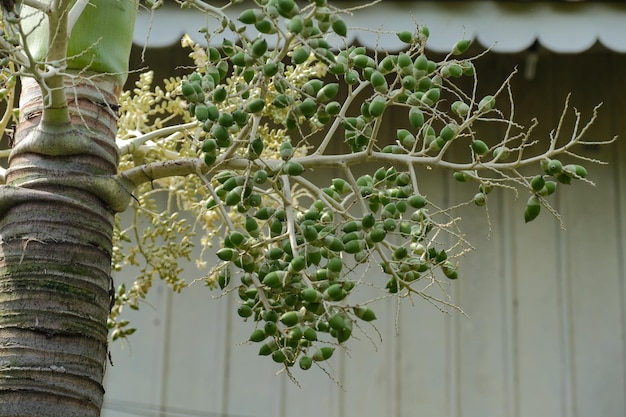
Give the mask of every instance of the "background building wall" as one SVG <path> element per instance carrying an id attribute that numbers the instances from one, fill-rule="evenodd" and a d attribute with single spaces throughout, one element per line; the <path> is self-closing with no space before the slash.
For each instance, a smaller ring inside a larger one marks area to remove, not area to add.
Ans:
<path id="1" fill-rule="evenodd" d="M 476 249 L 461 258 L 460 279 L 448 287 L 453 302 L 467 312 L 468 318 L 452 310 L 448 315 L 421 299 L 405 300 L 399 305 L 392 298 L 377 304 L 377 330 L 365 327 L 374 344 L 362 333 L 331 361 L 330 377 L 318 370 L 294 372 L 300 387 L 289 380 L 271 360 L 257 356 L 258 346 L 244 343 L 253 327 L 236 316 L 236 301 L 228 297 L 220 298 L 199 284 L 177 295 L 158 282 L 145 307 L 127 315 L 139 329 L 127 343 L 112 344 L 113 367 L 108 368 L 104 417 L 156 416 L 315 417 L 391 416 L 406 417 L 623 417 L 626 413 L 626 296 L 624 269 L 626 220 L 625 145 L 620 141 L 603 148 L 588 147 L 584 154 L 610 163 L 602 166 L 587 164 L 595 187 L 580 183 L 570 188 L 564 187 L 550 200 L 562 216 L 566 231 L 548 212 L 526 225 L 522 214 L 527 196 L 497 189 L 490 196 L 488 211 L 469 205 L 458 210 L 464 232 Z M 604 139 L 623 134 L 626 127 L 623 75 L 626 57 L 600 48 L 582 54 L 560 55 L 540 50 L 535 77 L 527 80 L 520 73 L 513 82 L 517 120 L 527 125 L 533 116 L 541 122 L 534 137 L 546 143 L 550 130 L 556 126 L 567 94 L 572 93 L 571 103 L 587 118 L 596 104 L 604 101 L 600 116 L 588 137 Z M 474 187 L 454 182 L 451 172 L 423 170 L 422 192 L 440 203 L 467 201 L 476 192 Z M 517 65 L 523 74 L 527 54 L 489 54 L 477 62 L 481 91 L 493 91 Z M 148 50 L 147 63 L 162 61 L 165 69 L 182 60 L 184 52 Z M 397 122 L 390 118 L 388 127 L 389 137 L 395 137 Z M 503 134 L 496 129 L 484 133 L 486 139 Z M 116 283 L 132 280 L 132 275 L 115 276 Z M 373 267 L 366 278 L 376 280 L 378 274 Z M 194 266 L 189 264 L 189 279 L 195 278 Z"/>

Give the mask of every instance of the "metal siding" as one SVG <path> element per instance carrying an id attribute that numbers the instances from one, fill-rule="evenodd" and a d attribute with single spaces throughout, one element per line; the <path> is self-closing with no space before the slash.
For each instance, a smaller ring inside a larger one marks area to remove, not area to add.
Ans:
<path id="1" fill-rule="evenodd" d="M 159 283 L 142 312 L 130 316 L 140 329 L 131 339 L 131 349 L 120 353 L 120 345 L 112 344 L 114 365 L 107 374 L 108 403 L 121 405 L 123 400 L 167 410 L 187 410 L 187 415 L 261 417 L 318 416 L 479 417 L 617 417 L 626 415 L 625 355 L 626 291 L 624 283 L 625 188 L 624 145 L 620 141 L 597 154 L 589 150 L 587 155 L 612 162 L 607 167 L 589 166 L 596 188 L 583 184 L 562 188 L 556 198 L 550 196 L 568 228 L 565 232 L 546 211 L 533 223 L 524 224 L 522 214 L 527 194 L 514 201 L 512 192 L 501 190 L 490 195 L 489 226 L 483 209 L 471 206 L 458 209 L 475 250 L 461 258 L 461 278 L 449 287 L 453 299 L 470 317 L 443 314 L 423 300 L 403 300 L 398 311 L 395 301 L 379 304 L 377 325 L 384 339 L 376 348 L 357 330 L 360 341 L 351 341 L 348 353 L 335 355 L 331 371 L 339 385 L 317 370 L 294 372 L 302 387 L 292 384 L 285 375 L 274 376 L 279 367 L 256 354 L 258 346 L 243 344 L 253 327 L 237 318 L 234 304 L 223 299 L 213 300 L 208 289 L 196 287 L 177 295 L 165 296 Z M 517 114 L 527 121 L 532 114 L 542 117 L 536 137 L 545 137 L 556 122 L 567 92 L 574 89 L 572 101 L 586 116 L 597 101 L 606 101 L 593 137 L 606 137 L 626 130 L 623 113 L 626 103 L 621 76 L 626 57 L 613 54 L 561 56 L 541 54 L 536 79 L 515 81 Z M 453 182 L 449 173 L 434 173 L 424 186 L 428 197 L 456 202 L 473 196 L 474 187 Z M 499 69 L 491 79 L 492 86 L 506 77 L 505 69 L 524 62 L 522 55 L 497 55 L 484 60 L 484 66 Z M 127 414 L 107 408 L 103 416 L 156 415 L 175 416 L 181 413 Z M 378 279 L 375 267 L 368 275 Z M 588 83 L 590 77 L 603 83 Z M 171 323 L 167 332 L 163 323 Z"/>

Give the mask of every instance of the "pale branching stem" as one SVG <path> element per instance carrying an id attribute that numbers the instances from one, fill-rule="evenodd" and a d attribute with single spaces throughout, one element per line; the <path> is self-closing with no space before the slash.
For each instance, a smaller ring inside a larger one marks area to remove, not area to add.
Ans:
<path id="1" fill-rule="evenodd" d="M 123 180 L 128 181 L 136 187 L 144 183 L 153 181 L 161 178 L 177 176 L 185 176 L 199 172 L 203 173 L 209 171 L 204 162 L 197 158 L 181 158 L 181 159 L 170 161 L 162 161 L 141 165 L 123 172 L 117 175 Z"/>
<path id="2" fill-rule="evenodd" d="M 409 163 L 408 166 L 410 176 L 413 189 L 416 194 L 419 194 L 418 182 L 416 173 L 415 168 L 413 163 Z"/>
<path id="3" fill-rule="evenodd" d="M 346 216 L 345 209 L 336 201 L 328 196 L 320 190 L 320 188 L 302 177 L 294 177 L 292 180 L 310 192 L 312 196 L 325 202 L 328 207 L 332 207 L 336 212 L 341 214 L 342 216 Z"/>
<path id="4" fill-rule="evenodd" d="M 445 147 L 435 156 L 383 153 L 385 152 L 369 152 L 364 151 L 347 154 L 327 155 L 314 154 L 292 159 L 307 168 L 342 168 L 372 162 L 385 163 L 390 164 L 436 166 L 456 171 L 469 170 L 489 170 L 495 172 L 509 171 L 537 163 L 544 159 L 568 152 L 574 146 L 580 143 L 582 135 L 595 118 L 595 113 L 589 123 L 579 133 L 574 133 L 571 139 L 562 146 L 556 147 L 554 135 L 549 149 L 538 155 L 517 161 L 503 162 L 496 160 L 488 162 L 474 161 L 464 163 L 450 162 L 443 159 Z M 155 162 L 133 168 L 119 175 L 136 185 L 169 176 L 182 176 L 196 173 L 199 166 L 202 172 L 208 172 L 209 168 L 198 158 L 182 158 L 174 161 Z M 221 159 L 212 169 L 247 169 L 250 165 L 250 161 L 246 158 Z M 268 167 L 272 169 L 277 169 L 282 161 L 258 159 L 253 162 L 259 167 Z M 306 181 L 298 177 L 298 182 Z"/>
<path id="5" fill-rule="evenodd" d="M 121 156 L 135 152 L 135 149 L 149 141 L 153 141 L 159 138 L 171 135 L 172 134 L 181 132 L 192 128 L 198 125 L 197 121 L 184 124 L 164 127 L 131 139 L 116 139 Z"/>
<path id="6" fill-rule="evenodd" d="M 298 247 L 295 232 L 295 222 L 294 211 L 292 203 L 291 187 L 290 182 L 289 176 L 285 175 L 281 175 L 280 179 L 283 185 L 283 202 L 286 214 L 287 224 L 287 231 L 293 254 L 297 254 L 297 249 Z"/>
<path id="7" fill-rule="evenodd" d="M 257 289 L 257 293 L 259 297 L 259 299 L 263 306 L 265 310 L 270 311 L 268 310 L 273 310 L 269 302 L 265 293 L 265 287 L 260 281 L 257 274 L 250 274 L 253 283 Z"/>
<path id="8" fill-rule="evenodd" d="M 204 175 L 198 172 L 198 175 L 206 186 L 209 193 L 215 201 L 221 216 L 227 226 L 231 231 L 236 229 L 228 213 L 224 207 L 223 203 L 215 191 L 214 188 Z"/>
<path id="9" fill-rule="evenodd" d="M 559 137 L 561 129 L 563 125 L 567 110 L 569 107 L 570 94 L 568 94 L 565 101 L 564 108 L 559 119 L 558 126 L 557 124 L 556 130 L 550 133 L 550 151 L 554 150 Z"/>
<path id="10" fill-rule="evenodd" d="M 354 192 L 355 198 L 358 201 L 361 208 L 364 213 L 367 213 L 369 210 L 364 200 L 359 191 L 360 187 L 358 185 L 354 176 L 352 172 L 348 167 L 344 167 L 343 171 Z"/>
<path id="11" fill-rule="evenodd" d="M 370 84 L 362 82 L 358 87 L 349 94 L 341 108 L 340 112 L 333 122 L 331 126 L 328 130 L 324 138 L 321 143 L 316 150 L 311 156 L 318 155 L 322 155 L 325 151 L 327 147 L 330 142 L 335 136 L 335 134 L 347 112 L 354 99 Z"/>
<path id="12" fill-rule="evenodd" d="M 179 3 L 192 5 L 201 10 L 210 14 L 214 17 L 220 19 L 227 19 L 227 17 L 221 8 L 215 7 L 203 2 L 199 0 L 187 0 L 183 1 L 179 1 Z"/>
<path id="13" fill-rule="evenodd" d="M 250 124 L 246 124 L 235 139 L 230 147 L 220 156 L 220 160 L 224 161 L 230 159 L 231 157 L 239 147 L 243 141 L 243 138 L 247 135 L 251 128 Z M 254 117 L 252 129 L 256 130 L 258 128 L 258 124 L 261 118 Z M 252 136 L 250 140 L 253 140 Z"/>

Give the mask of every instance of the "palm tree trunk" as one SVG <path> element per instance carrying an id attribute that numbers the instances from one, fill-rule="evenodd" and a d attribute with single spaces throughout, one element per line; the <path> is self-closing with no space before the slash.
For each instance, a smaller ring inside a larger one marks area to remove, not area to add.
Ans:
<path id="1" fill-rule="evenodd" d="M 58 124 L 41 122 L 42 99 L 37 83 L 25 83 L 20 105 L 21 116 L 7 173 L 7 183 L 0 197 L 0 379 L 0 416 L 99 416 L 104 392 L 102 384 L 107 357 L 107 321 L 111 300 L 110 270 L 114 211 L 102 185 L 116 174 L 118 158 L 115 144 L 116 122 L 115 113 L 116 91 L 109 91 L 113 84 L 95 86 L 93 82 L 67 89 L 72 122 Z"/>

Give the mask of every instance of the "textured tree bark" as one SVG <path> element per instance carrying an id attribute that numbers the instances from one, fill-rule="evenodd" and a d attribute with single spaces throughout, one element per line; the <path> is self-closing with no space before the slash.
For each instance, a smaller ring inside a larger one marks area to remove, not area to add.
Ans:
<path id="1" fill-rule="evenodd" d="M 7 173 L 7 184 L 0 199 L 0 406 L 1 416 L 99 416 L 104 392 L 102 383 L 107 357 L 107 317 L 109 312 L 111 283 L 110 272 L 112 231 L 115 211 L 101 183 L 108 183 L 116 173 L 118 158 L 115 142 L 116 120 L 114 112 L 117 94 L 114 83 L 78 85 L 68 90 L 71 124 L 41 123 L 42 101 L 38 85 L 32 82 L 25 84 L 21 101 L 21 119 L 15 135 L 15 142 Z"/>
<path id="2" fill-rule="evenodd" d="M 50 62 L 49 66 L 34 64 L 24 71 L 34 71 L 40 83 L 23 78 L 19 120 L 6 174 L 6 184 L 0 188 L 0 416 L 66 416 L 95 417 L 100 415 L 104 391 L 102 384 L 107 360 L 107 319 L 111 305 L 112 284 L 110 272 L 114 215 L 128 206 L 129 193 L 121 188 L 117 180 L 118 152 L 115 142 L 117 97 L 125 80 L 138 0 L 90 0 L 88 4 L 65 0 L 42 0 L 34 4 L 50 6 L 44 10 L 22 8 L 22 28 L 27 35 L 26 46 L 30 57 L 40 63 Z M 67 24 L 70 15 L 77 24 Z M 44 85 L 45 100 L 40 85 Z"/>

